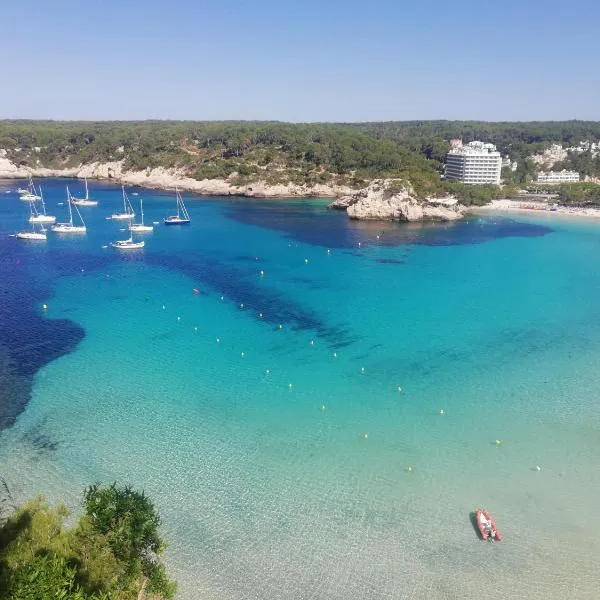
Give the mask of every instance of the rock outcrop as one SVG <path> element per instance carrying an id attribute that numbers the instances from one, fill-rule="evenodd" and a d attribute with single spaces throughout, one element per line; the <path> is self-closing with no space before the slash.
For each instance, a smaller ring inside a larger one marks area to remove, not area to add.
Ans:
<path id="1" fill-rule="evenodd" d="M 425 201 L 418 200 L 409 184 L 405 182 L 400 184 L 386 180 L 375 180 L 366 188 L 354 194 L 341 196 L 329 205 L 332 209 L 345 209 L 349 217 L 353 219 L 389 220 L 406 221 L 447 221 L 459 219 L 463 216 L 463 211 L 454 198 L 432 198 Z"/>

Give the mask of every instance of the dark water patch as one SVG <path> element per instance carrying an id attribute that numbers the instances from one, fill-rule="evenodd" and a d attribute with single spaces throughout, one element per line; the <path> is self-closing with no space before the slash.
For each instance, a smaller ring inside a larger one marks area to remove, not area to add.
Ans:
<path id="1" fill-rule="evenodd" d="M 145 260 L 148 264 L 180 272 L 199 283 L 200 288 L 210 287 L 216 294 L 221 295 L 228 301 L 239 307 L 257 320 L 267 323 L 277 329 L 279 325 L 298 331 L 313 331 L 321 338 L 331 343 L 342 341 L 348 329 L 329 325 L 313 311 L 304 307 L 298 302 L 275 291 L 265 285 L 257 284 L 255 276 L 221 261 L 207 259 L 200 253 L 188 253 L 185 260 L 180 257 L 166 254 L 148 255 Z"/>
<path id="2" fill-rule="evenodd" d="M 377 259 L 374 261 L 380 264 L 391 264 L 402 265 L 406 264 L 406 261 L 401 259 L 381 258 Z"/>
<path id="3" fill-rule="evenodd" d="M 42 422 L 35 425 L 26 431 L 21 437 L 21 441 L 29 445 L 39 454 L 46 454 L 54 452 L 58 449 L 59 443 L 51 438 L 45 427 L 45 422 Z"/>
<path id="4" fill-rule="evenodd" d="M 344 212 L 329 211 L 324 207 L 304 202 L 240 202 L 229 203 L 226 210 L 227 217 L 242 223 L 283 232 L 290 238 L 303 243 L 330 248 L 355 248 L 360 244 L 363 248 L 374 245 L 383 246 L 416 245 L 440 246 L 474 244 L 482 243 L 508 237 L 539 237 L 554 231 L 546 226 L 522 222 L 505 217 L 469 217 L 456 221 L 444 223 L 409 223 L 349 220 Z"/>
<path id="5" fill-rule="evenodd" d="M 51 314 L 51 301 L 48 315 L 44 316 L 41 311 L 41 303 L 52 297 L 52 287 L 56 277 L 78 275 L 85 277 L 88 271 L 107 265 L 107 258 L 82 255 L 80 251 L 69 252 L 63 248 L 42 252 L 9 238 L 4 232 L 0 232 L 0 336 L 0 406 L 0 430 L 11 426 L 27 404 L 31 395 L 33 376 L 45 365 L 74 350 L 85 334 L 84 330 L 70 320 L 46 318 Z"/>

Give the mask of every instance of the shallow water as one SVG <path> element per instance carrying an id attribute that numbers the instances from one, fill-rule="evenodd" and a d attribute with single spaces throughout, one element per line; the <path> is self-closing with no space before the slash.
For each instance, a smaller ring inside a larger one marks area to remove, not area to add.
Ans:
<path id="1" fill-rule="evenodd" d="M 91 186 L 101 206 L 84 210 L 89 235 L 74 240 L 51 237 L 45 245 L 23 244 L 5 235 L 22 227 L 27 208 L 12 194 L 2 193 L 16 184 L 0 185 L 0 263 L 4 280 L 0 326 L 0 370 L 6 426 L 0 437 L 2 472 L 17 495 L 24 497 L 40 492 L 76 507 L 83 487 L 90 482 L 119 480 L 144 488 L 157 503 L 170 546 L 166 558 L 183 598 L 481 598 L 596 598 L 600 584 L 595 565 L 600 554 L 600 523 L 580 516 L 594 513 L 599 493 L 600 268 L 600 229 L 596 224 L 487 216 L 444 227 L 349 222 L 343 214 L 327 212 L 325 202 L 185 198 L 193 220 L 190 228 L 155 228 L 143 251 L 121 254 L 101 246 L 126 235 L 117 223 L 103 220 L 120 201 L 120 190 L 106 185 Z M 479 504 L 490 509 L 505 537 L 500 545 L 479 542 L 468 516 Z M 170 194 L 141 189 L 147 222 L 160 219 L 175 206 Z M 64 180 L 43 182 L 49 209 L 63 211 Z"/>

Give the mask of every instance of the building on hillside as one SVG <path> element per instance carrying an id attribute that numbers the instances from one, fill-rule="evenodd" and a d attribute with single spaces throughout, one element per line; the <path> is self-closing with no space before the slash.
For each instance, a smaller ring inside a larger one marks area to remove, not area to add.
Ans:
<path id="1" fill-rule="evenodd" d="M 564 170 L 560 171 L 537 172 L 536 184 L 551 184 L 572 183 L 580 182 L 580 176 L 578 172 Z"/>
<path id="2" fill-rule="evenodd" d="M 452 149 L 447 155 L 445 174 L 446 180 L 457 181 L 468 184 L 500 184 L 502 158 L 494 145 L 478 141 L 474 141 L 464 145 L 453 144 Z"/>

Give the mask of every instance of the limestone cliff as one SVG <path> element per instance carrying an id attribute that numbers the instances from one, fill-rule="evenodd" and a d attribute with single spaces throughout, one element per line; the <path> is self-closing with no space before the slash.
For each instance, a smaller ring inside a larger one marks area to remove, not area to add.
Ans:
<path id="1" fill-rule="evenodd" d="M 342 196 L 330 204 L 330 208 L 346 210 L 349 217 L 353 219 L 362 219 L 408 221 L 447 221 L 459 219 L 463 216 L 463 208 L 452 198 L 432 198 L 422 201 L 417 199 L 410 185 L 406 182 L 400 184 L 396 181 L 382 180 L 375 180 L 366 188 L 353 194 Z"/>
<path id="2" fill-rule="evenodd" d="M 43 167 L 30 168 L 16 165 L 7 158 L 0 155 L 0 178 L 12 178 L 71 177 L 106 180 L 110 180 L 128 185 L 137 185 L 150 188 L 169 189 L 177 188 L 201 194 L 212 195 L 236 195 L 273 198 L 282 197 L 309 197 L 332 198 L 350 194 L 355 190 L 349 187 L 332 184 L 321 184 L 309 185 L 285 184 L 271 185 L 263 181 L 254 182 L 247 185 L 236 185 L 231 179 L 213 179 L 197 180 L 188 176 L 183 170 L 160 167 L 138 171 L 124 171 L 123 161 L 99 162 L 60 169 L 51 169 Z"/>

